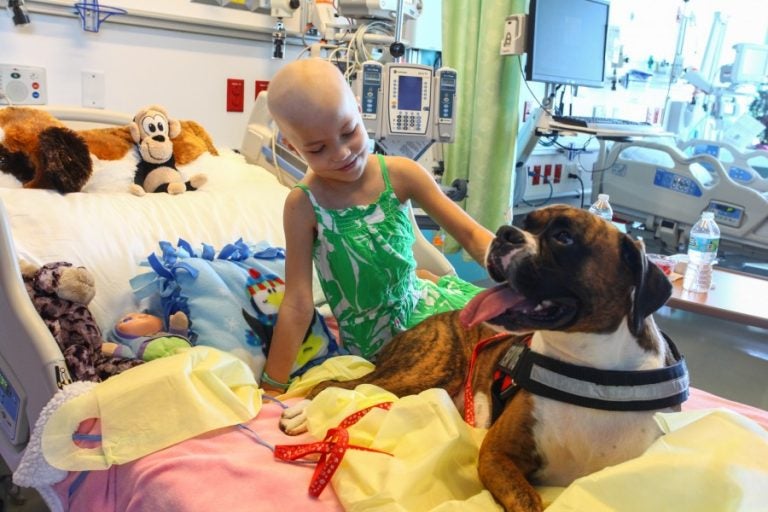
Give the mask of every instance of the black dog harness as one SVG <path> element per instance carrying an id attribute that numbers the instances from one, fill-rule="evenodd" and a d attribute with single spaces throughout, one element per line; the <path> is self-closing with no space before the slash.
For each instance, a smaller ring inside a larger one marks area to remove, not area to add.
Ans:
<path id="1" fill-rule="evenodd" d="M 497 419 L 507 401 L 521 388 L 533 394 L 575 405 L 597 409 L 617 411 L 645 411 L 661 409 L 681 404 L 688 398 L 689 377 L 685 361 L 672 341 L 663 335 L 676 361 L 673 365 L 658 369 L 630 371 L 597 369 L 563 362 L 532 351 L 525 343 L 514 344 L 498 363 L 492 387 L 493 421 Z"/>

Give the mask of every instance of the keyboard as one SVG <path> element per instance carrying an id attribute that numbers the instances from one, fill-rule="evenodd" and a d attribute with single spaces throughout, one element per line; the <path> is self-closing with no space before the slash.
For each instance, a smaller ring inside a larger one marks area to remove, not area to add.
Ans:
<path id="1" fill-rule="evenodd" d="M 644 133 L 654 133 L 663 131 L 659 127 L 646 122 L 628 120 L 616 118 L 597 117 L 575 116 L 553 116 L 551 120 L 555 123 L 575 128 L 581 128 L 591 132 L 621 132 Z"/>

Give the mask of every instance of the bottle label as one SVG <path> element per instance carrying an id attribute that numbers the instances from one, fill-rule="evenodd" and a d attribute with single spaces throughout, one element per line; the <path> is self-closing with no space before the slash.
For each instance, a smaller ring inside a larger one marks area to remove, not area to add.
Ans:
<path id="1" fill-rule="evenodd" d="M 718 249 L 719 245 L 719 238 L 715 238 L 703 237 L 691 236 L 689 243 L 689 250 L 696 251 L 702 253 L 716 253 Z"/>

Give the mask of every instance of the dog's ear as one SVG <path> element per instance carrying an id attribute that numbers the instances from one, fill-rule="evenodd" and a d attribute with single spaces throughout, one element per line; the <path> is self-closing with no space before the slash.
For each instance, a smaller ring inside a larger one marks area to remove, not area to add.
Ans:
<path id="1" fill-rule="evenodd" d="M 669 280 L 657 266 L 648 260 L 643 249 L 644 245 L 642 241 L 636 242 L 624 234 L 621 244 L 622 259 L 626 262 L 632 274 L 635 289 L 631 313 L 628 320 L 630 331 L 638 337 L 642 329 L 645 318 L 663 306 L 672 294 L 672 286 Z"/>

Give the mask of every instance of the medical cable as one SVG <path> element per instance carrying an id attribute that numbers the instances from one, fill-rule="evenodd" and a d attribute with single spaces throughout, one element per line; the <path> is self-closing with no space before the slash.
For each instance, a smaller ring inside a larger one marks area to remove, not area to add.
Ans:
<path id="1" fill-rule="evenodd" d="M 241 429 L 244 433 L 250 437 L 258 444 L 268 449 L 274 453 L 275 451 L 275 446 L 266 441 L 256 432 L 245 424 L 237 424 L 236 426 Z M 288 461 L 284 461 L 292 464 L 303 465 L 312 465 L 316 464 L 316 461 L 308 459 L 300 459 L 298 460 Z"/>
<path id="2" fill-rule="evenodd" d="M 535 172 L 529 172 L 529 176 L 537 176 L 541 178 L 543 182 L 549 186 L 549 196 L 541 202 L 537 203 L 533 203 L 523 198 L 522 202 L 528 206 L 536 208 L 545 205 L 551 201 L 553 197 L 554 193 L 554 189 L 553 185 L 551 181 L 548 177 Z"/>
<path id="3" fill-rule="evenodd" d="M 282 175 L 282 169 L 279 163 L 277 156 L 277 151 L 276 142 L 279 132 L 276 126 L 273 129 L 271 140 L 271 145 L 272 161 L 273 165 L 276 170 L 276 175 L 280 184 L 280 185 L 287 186 L 284 182 L 284 179 Z"/>
<path id="4" fill-rule="evenodd" d="M 518 57 L 518 63 L 522 80 L 534 100 L 542 111 L 552 116 L 552 112 L 549 108 L 545 107 L 543 103 L 539 101 L 537 96 L 531 88 L 525 77 L 524 71 L 522 65 L 522 59 Z M 559 136 L 558 133 L 554 133 L 545 139 L 540 137 L 538 144 L 545 147 L 549 147 L 556 143 Z M 557 94 L 557 90 L 561 87 L 561 83 L 555 86 L 554 91 L 549 95 L 547 103 L 552 104 Z"/>
<path id="5" fill-rule="evenodd" d="M 12 106 L 14 105 L 12 101 L 8 95 L 2 90 L 0 90 L 0 99 L 6 100 L 5 101 L 8 106 Z"/>
<path id="6" fill-rule="evenodd" d="M 580 209 L 584 209 L 585 205 L 584 204 L 584 198 L 585 190 L 584 183 L 581 177 L 576 173 L 569 173 L 567 174 L 568 178 L 579 180 L 580 186 Z"/>
<path id="7" fill-rule="evenodd" d="M 267 448 L 274 453 L 275 449 L 275 446 L 266 441 L 256 432 L 247 425 L 241 423 L 236 425 L 239 428 L 252 438 L 258 444 Z M 263 394 L 262 399 L 275 403 L 283 409 L 287 409 L 288 407 L 284 402 L 273 396 L 267 394 Z M 299 464 L 303 465 L 308 464 L 314 464 L 316 461 L 308 460 L 297 460 L 295 461 L 289 461 L 295 464 Z"/>

